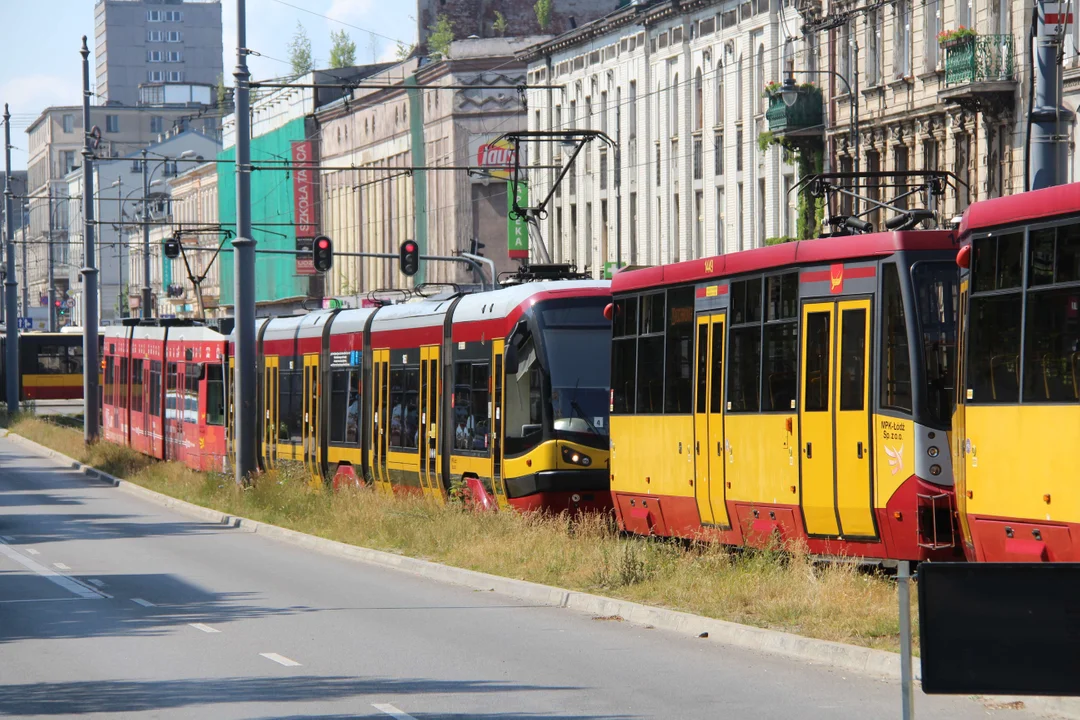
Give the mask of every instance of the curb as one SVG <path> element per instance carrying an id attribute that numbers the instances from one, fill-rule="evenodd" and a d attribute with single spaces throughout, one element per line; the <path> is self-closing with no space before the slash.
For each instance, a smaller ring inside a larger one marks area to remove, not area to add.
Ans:
<path id="1" fill-rule="evenodd" d="M 634 625 L 661 629 L 685 635 L 702 636 L 726 644 L 883 679 L 900 681 L 900 654 L 806 637 L 786 632 L 755 627 L 632 602 L 459 568 L 397 554 L 347 544 L 228 514 L 176 499 L 110 475 L 16 434 L 0 430 L 0 438 L 7 438 L 39 454 L 50 457 L 89 477 L 158 505 L 201 520 L 262 535 L 320 553 L 354 560 L 476 590 L 491 591 L 539 605 L 565 608 L 597 617 L 617 616 Z M 1070 698 L 1033 697 L 981 697 L 986 704 L 1000 705 L 1019 701 L 1029 710 L 1073 720 L 1080 720 L 1080 702 Z M 914 678 L 921 680 L 921 662 L 913 657 Z"/>

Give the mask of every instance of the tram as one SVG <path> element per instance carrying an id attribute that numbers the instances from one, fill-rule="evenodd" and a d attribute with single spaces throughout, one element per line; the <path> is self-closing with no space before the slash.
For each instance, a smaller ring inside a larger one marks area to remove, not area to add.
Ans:
<path id="1" fill-rule="evenodd" d="M 83 398 L 83 341 L 82 334 L 37 332 L 19 332 L 19 343 L 20 401 L 45 400 L 77 400 Z M 4 367 L 6 360 L 6 337 L 0 336 L 0 402 L 6 401 L 6 387 Z"/>
<path id="2" fill-rule="evenodd" d="M 957 280 L 954 235 L 946 231 L 893 231 L 815 239 L 617 274 L 612 285 L 611 489 L 620 528 L 638 534 L 714 540 L 737 545 L 801 542 L 814 554 L 917 560 L 952 558 L 956 555 L 953 482 L 948 439 L 952 417 Z"/>
<path id="3" fill-rule="evenodd" d="M 1080 496 L 1071 451 L 1080 446 L 1080 182 L 977 203 L 969 207 L 960 227 L 960 373 L 957 387 L 952 450 L 960 521 L 968 559 L 983 561 L 1080 561 Z"/>

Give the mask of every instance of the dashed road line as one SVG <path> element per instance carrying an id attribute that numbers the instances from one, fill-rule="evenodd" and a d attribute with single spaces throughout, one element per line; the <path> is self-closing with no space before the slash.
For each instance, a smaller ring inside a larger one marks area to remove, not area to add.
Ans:
<path id="1" fill-rule="evenodd" d="M 54 568 L 55 567 L 60 570 L 64 571 L 71 570 L 71 568 L 65 564 L 61 562 L 56 562 L 58 563 L 54 563 Z"/>
<path id="2" fill-rule="evenodd" d="M 261 656 L 286 667 L 292 667 L 299 666 L 302 664 L 276 653 L 260 653 Z"/>
<path id="3" fill-rule="evenodd" d="M 5 536 L 0 536 L 0 540 L 1 539 L 6 542 L 10 543 L 14 541 L 14 537 L 3 535 Z"/>
<path id="4" fill-rule="evenodd" d="M 141 606 L 146 607 L 155 607 L 156 605 L 149 601 L 145 600 L 141 598 L 131 598 L 131 601 Z"/>
<path id="5" fill-rule="evenodd" d="M 202 623 L 190 623 L 189 625 L 194 628 L 199 630 L 205 633 L 218 633 L 221 631 L 217 629 Z"/>
<path id="6" fill-rule="evenodd" d="M 105 587 L 105 583 L 99 579 L 88 579 L 87 582 L 99 588 Z"/>
<path id="7" fill-rule="evenodd" d="M 38 575 L 47 579 L 79 597 L 86 599 L 100 599 L 108 597 L 91 587 L 87 586 L 68 576 L 58 573 L 10 548 L 7 544 L 0 543 L 0 553 Z"/>
<path id="8" fill-rule="evenodd" d="M 391 704 L 373 704 L 372 706 L 377 710 L 398 720 L 417 720 L 414 717 L 402 711 Z"/>
<path id="9" fill-rule="evenodd" d="M 40 555 L 39 551 L 36 550 L 31 548 L 26 548 L 26 552 L 31 555 Z"/>

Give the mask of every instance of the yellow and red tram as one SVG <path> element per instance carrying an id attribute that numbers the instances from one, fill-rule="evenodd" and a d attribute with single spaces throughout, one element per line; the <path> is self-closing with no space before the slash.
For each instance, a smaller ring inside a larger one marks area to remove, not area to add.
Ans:
<path id="1" fill-rule="evenodd" d="M 619 272 L 614 279 L 611 414 L 611 489 L 620 526 L 633 533 L 708 539 L 747 545 L 799 541 L 813 553 L 911 560 L 952 557 L 956 554 L 953 487 L 948 447 L 955 371 L 956 246 L 951 232 L 884 232 L 797 242 L 655 268 Z"/>

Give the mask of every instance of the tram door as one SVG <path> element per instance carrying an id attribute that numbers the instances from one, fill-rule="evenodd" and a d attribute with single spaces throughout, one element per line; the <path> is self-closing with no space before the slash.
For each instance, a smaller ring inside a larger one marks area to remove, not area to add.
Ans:
<path id="1" fill-rule="evenodd" d="M 871 455 L 869 390 L 870 360 L 869 336 L 870 316 L 870 299 L 858 299 L 839 302 L 810 303 L 803 306 L 802 393 L 800 412 L 802 477 L 801 505 L 808 535 L 876 538 L 873 516 L 873 485 Z"/>
<path id="2" fill-rule="evenodd" d="M 697 328 L 695 402 L 695 496 L 701 523 L 726 527 L 730 525 L 725 500 L 725 468 L 723 460 L 724 435 L 722 410 L 723 404 L 723 376 L 725 315 L 698 315 Z"/>
<path id="3" fill-rule="evenodd" d="M 234 384 L 235 380 L 235 357 L 229 356 L 225 372 L 225 385 L 224 390 L 226 397 L 225 405 L 226 409 L 227 464 L 231 467 L 235 466 L 236 449 L 235 445 L 236 441 L 235 410 L 234 404 L 235 400 Z M 163 435 L 165 434 L 163 424 Z"/>
<path id="4" fill-rule="evenodd" d="M 420 425 L 418 439 L 420 450 L 420 477 L 424 495 L 436 498 L 443 498 L 443 488 L 439 468 L 439 450 L 438 446 L 440 385 L 439 378 L 439 346 L 421 347 L 420 374 Z"/>
<path id="5" fill-rule="evenodd" d="M 320 431 L 318 413 L 319 356 L 315 354 L 307 354 L 303 359 L 302 442 L 303 459 L 311 477 L 311 484 L 316 485 L 322 484 L 322 479 L 319 437 Z"/>
<path id="6" fill-rule="evenodd" d="M 263 396 L 264 415 L 263 420 L 263 456 L 266 469 L 273 469 L 277 463 L 277 448 L 279 437 L 279 399 L 280 359 L 276 356 L 266 356 L 264 361 Z"/>
<path id="7" fill-rule="evenodd" d="M 377 490 L 388 493 L 392 492 L 387 469 L 387 451 L 389 420 L 389 350 L 373 350 L 372 419 L 373 423 L 371 439 L 372 444 L 371 463 L 372 478 Z"/>

